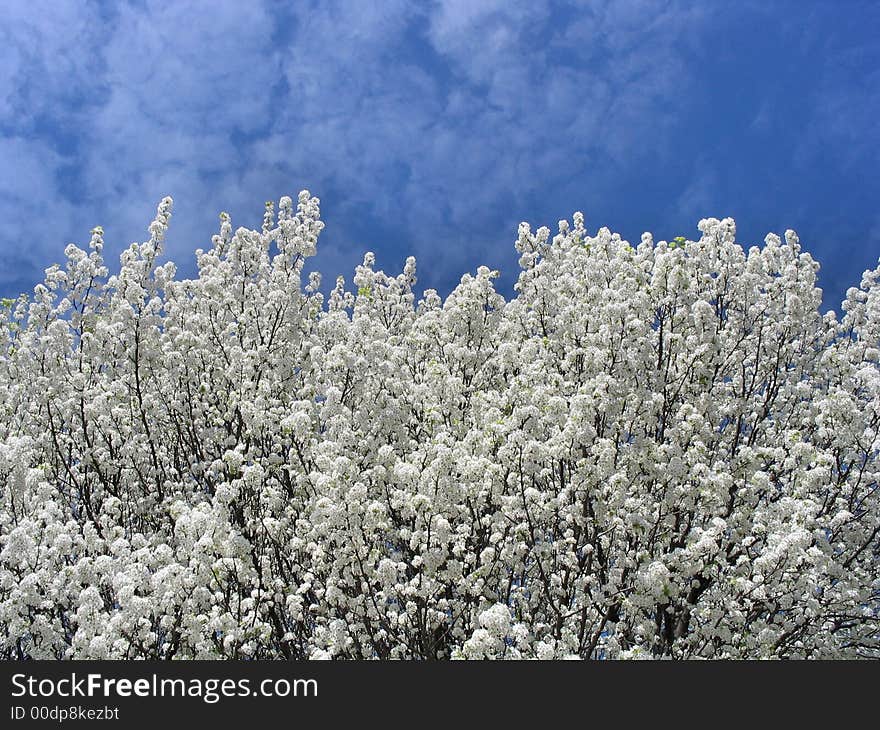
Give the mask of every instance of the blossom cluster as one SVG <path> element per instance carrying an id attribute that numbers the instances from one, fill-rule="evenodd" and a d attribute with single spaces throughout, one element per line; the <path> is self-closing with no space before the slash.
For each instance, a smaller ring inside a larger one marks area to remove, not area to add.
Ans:
<path id="1" fill-rule="evenodd" d="M 208 251 L 197 250 L 197 277 L 178 280 L 172 263 L 159 264 L 173 203 L 163 199 L 146 241 L 126 249 L 113 275 L 103 261 L 103 230 L 94 228 L 88 250 L 68 245 L 65 266 L 52 266 L 31 295 L 0 306 L 0 657 L 129 659 L 374 658 L 819 658 L 877 656 L 880 651 L 880 461 L 880 268 L 848 292 L 842 315 L 822 314 L 816 264 L 791 231 L 746 250 L 736 242 L 733 220 L 703 219 L 698 240 L 655 241 L 646 233 L 635 247 L 603 228 L 590 236 L 579 212 L 552 231 L 521 224 L 516 242 L 521 268 L 512 299 L 504 300 L 488 267 L 465 275 L 445 300 L 431 289 L 417 296 L 414 258 L 396 276 L 383 273 L 368 252 L 349 289 L 342 277 L 325 297 L 319 274 L 303 274 L 322 229 L 318 199 L 307 192 L 267 205 L 262 230 L 234 229 L 226 213 Z"/>

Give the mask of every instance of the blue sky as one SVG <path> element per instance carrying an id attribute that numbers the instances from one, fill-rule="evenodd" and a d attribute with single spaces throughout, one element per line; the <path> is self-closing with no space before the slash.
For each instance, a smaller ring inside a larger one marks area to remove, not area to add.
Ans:
<path id="1" fill-rule="evenodd" d="M 231 212 L 233 224 L 259 227 L 264 201 L 307 188 L 321 198 L 326 227 L 313 266 L 330 282 L 341 272 L 348 279 L 366 249 L 376 251 L 378 266 L 396 272 L 410 253 L 419 259 L 419 285 L 448 293 L 463 273 L 483 263 L 502 270 L 502 287 L 508 294 L 516 275 L 515 237 L 519 220 L 549 226 L 581 209 L 591 232 L 604 225 L 635 241 L 647 229 L 658 238 L 695 237 L 699 218 L 734 216 L 743 245 L 760 244 L 767 232 L 796 228 L 803 244 L 821 263 L 826 306 L 837 309 L 840 298 L 880 256 L 880 3 L 839 0 L 835 2 L 697 2 L 622 0 L 574 2 L 447 0 L 432 2 L 151 2 L 125 3 L 3 0 L 0 48 L 0 296 L 31 290 L 69 242 L 86 243 L 92 226 L 103 225 L 112 259 L 133 240 L 142 240 L 160 198 L 170 193 L 176 202 L 166 251 L 184 277 L 194 274 L 194 249 L 209 246 L 221 209 Z"/>

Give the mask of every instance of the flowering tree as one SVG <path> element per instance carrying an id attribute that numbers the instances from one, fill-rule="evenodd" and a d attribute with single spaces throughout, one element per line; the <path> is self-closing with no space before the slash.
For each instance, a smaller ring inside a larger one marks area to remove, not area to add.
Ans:
<path id="1" fill-rule="evenodd" d="M 880 531 L 878 437 L 880 418 L 880 270 L 866 273 L 859 289 L 849 289 L 842 318 L 821 314 L 816 265 L 791 231 L 747 252 L 734 242 L 733 220 L 703 219 L 698 241 L 654 242 L 648 233 L 635 248 L 604 228 L 589 237 L 581 213 L 552 233 L 521 224 L 517 241 L 521 270 L 511 302 L 494 291 L 495 273 L 482 266 L 443 300 L 431 289 L 416 302 L 414 259 L 395 277 L 377 270 L 371 253 L 356 270 L 352 292 L 341 278 L 325 299 L 318 275 L 302 276 L 322 228 L 317 199 L 306 193 L 267 206 L 262 231 L 234 229 L 225 213 L 210 251 L 197 251 L 198 277 L 177 281 L 173 264 L 158 264 L 172 203 L 163 199 L 146 243 L 132 245 L 111 277 L 102 259 L 103 231 L 94 229 L 88 252 L 73 245 L 32 294 L 0 306 L 0 656 L 7 658 L 385 658 L 860 657 L 880 654 Z"/>

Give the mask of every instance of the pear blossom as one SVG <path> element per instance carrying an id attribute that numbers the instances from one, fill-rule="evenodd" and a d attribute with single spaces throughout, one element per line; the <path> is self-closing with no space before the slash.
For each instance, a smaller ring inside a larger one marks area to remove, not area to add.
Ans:
<path id="1" fill-rule="evenodd" d="M 225 212 L 209 249 L 196 251 L 197 276 L 180 280 L 172 263 L 160 263 L 173 202 L 164 198 L 143 242 L 125 249 L 113 274 L 104 261 L 104 231 L 97 226 L 86 250 L 71 244 L 30 296 L 0 302 L 0 659 L 249 659 L 876 658 L 880 651 L 880 268 L 867 272 L 836 312 L 822 313 L 816 263 L 791 230 L 748 249 L 737 243 L 734 220 L 702 219 L 697 239 L 656 240 L 646 232 L 635 246 L 603 227 L 590 236 L 582 212 L 550 229 L 520 224 L 515 241 L 521 269 L 510 300 L 495 289 L 499 273 L 485 266 L 464 275 L 449 296 L 417 291 L 416 261 L 410 256 L 400 274 L 385 273 L 374 253 L 324 296 L 319 273 L 305 272 L 322 230 L 319 199 L 306 192 L 266 204 L 260 231 L 237 227 Z"/>

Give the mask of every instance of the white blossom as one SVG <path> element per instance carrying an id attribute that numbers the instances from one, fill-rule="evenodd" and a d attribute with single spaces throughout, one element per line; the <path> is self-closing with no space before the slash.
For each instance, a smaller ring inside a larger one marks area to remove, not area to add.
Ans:
<path id="1" fill-rule="evenodd" d="M 318 273 L 303 274 L 322 230 L 318 199 L 305 192 L 266 206 L 260 231 L 236 228 L 225 212 L 210 249 L 197 251 L 198 276 L 179 281 L 172 264 L 159 262 L 173 204 L 164 198 L 145 242 L 126 248 L 112 276 L 103 262 L 104 230 L 95 227 L 87 251 L 71 244 L 34 293 L 0 307 L 0 658 L 313 658 L 855 658 L 880 654 L 880 489 L 880 267 L 847 292 L 841 315 L 821 313 L 816 264 L 791 230 L 746 250 L 736 242 L 734 221 L 703 218 L 698 240 L 657 241 L 647 232 L 635 247 L 605 228 L 589 236 L 581 212 L 551 230 L 522 223 L 515 240 L 521 267 L 513 298 L 505 302 L 488 266 L 464 275 L 449 296 L 416 291 L 416 262 L 410 257 L 399 275 L 386 274 L 369 252 L 347 286 L 342 276 L 325 298 Z"/>

